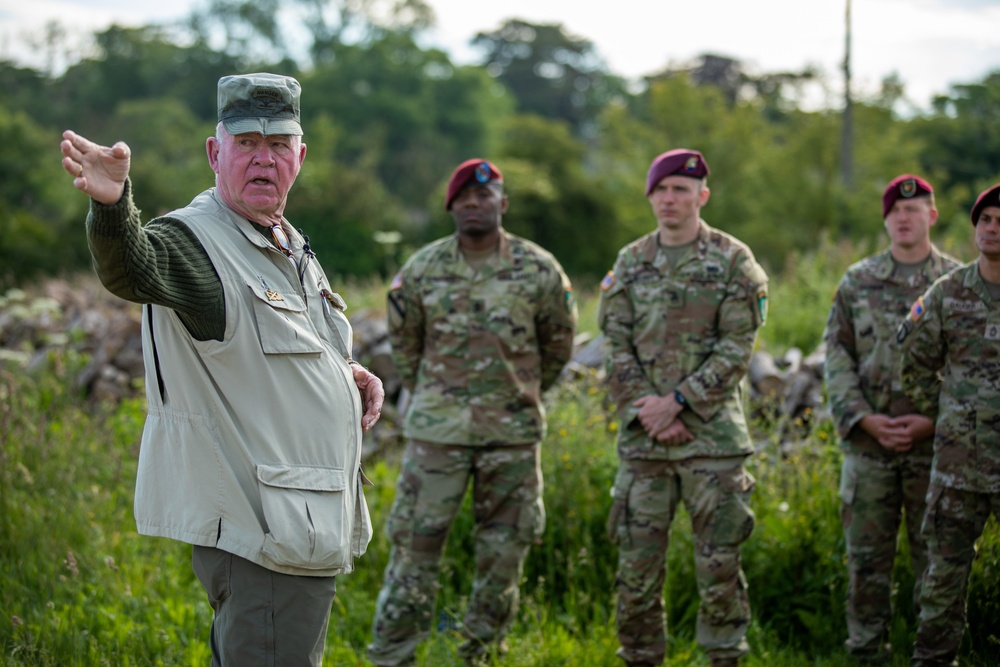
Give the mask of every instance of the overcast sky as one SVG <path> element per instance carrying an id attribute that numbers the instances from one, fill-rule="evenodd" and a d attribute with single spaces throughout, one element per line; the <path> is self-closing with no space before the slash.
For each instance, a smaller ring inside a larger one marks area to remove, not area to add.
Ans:
<path id="1" fill-rule="evenodd" d="M 444 49 L 459 63 L 476 62 L 479 54 L 467 45 L 476 32 L 494 30 L 507 18 L 519 18 L 538 23 L 561 23 L 569 33 L 592 41 L 612 72 L 633 79 L 708 52 L 735 58 L 757 73 L 804 69 L 814 65 L 839 89 L 845 44 L 845 0 L 701 0 L 695 3 L 672 0 L 503 0 L 499 2 L 470 2 L 466 0 L 427 0 L 437 14 L 437 29 L 428 37 L 431 43 Z M 933 95 L 947 93 L 951 84 L 976 82 L 1000 67 L 1000 0 L 852 0 L 852 67 L 856 91 L 875 93 L 882 78 L 895 72 L 903 81 L 909 100 L 924 109 Z M 204 0 L 0 0 L 0 57 L 42 68 L 38 49 L 24 48 L 24 35 L 39 35 L 48 21 L 59 20 L 73 41 L 110 24 L 138 25 L 181 17 Z"/>

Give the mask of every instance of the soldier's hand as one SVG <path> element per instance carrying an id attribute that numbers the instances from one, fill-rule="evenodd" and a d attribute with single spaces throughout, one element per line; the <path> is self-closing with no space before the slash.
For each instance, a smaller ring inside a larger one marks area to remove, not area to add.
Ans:
<path id="1" fill-rule="evenodd" d="M 63 132 L 63 140 L 59 146 L 63 155 L 62 164 L 67 173 L 74 177 L 73 185 L 96 201 L 106 205 L 114 205 L 121 199 L 130 167 L 130 148 L 123 142 L 117 142 L 112 147 L 101 146 L 70 130 Z"/>
<path id="2" fill-rule="evenodd" d="M 679 446 L 695 439 L 681 419 L 675 419 L 666 429 L 656 434 L 655 438 L 659 441 L 669 446 Z"/>
<path id="3" fill-rule="evenodd" d="M 935 431 L 935 423 L 931 418 L 918 414 L 909 414 L 896 417 L 895 422 L 902 428 L 902 432 L 908 437 L 911 443 L 915 443 L 933 436 Z"/>
<path id="4" fill-rule="evenodd" d="M 673 423 L 683 408 L 675 399 L 672 393 L 665 396 L 642 396 L 633 403 L 633 407 L 640 408 L 637 417 L 648 434 L 655 437 Z"/>
<path id="5" fill-rule="evenodd" d="M 896 452 L 904 452 L 910 449 L 913 443 L 912 437 L 907 433 L 905 427 L 894 418 L 884 414 L 869 414 L 862 419 L 859 425 L 863 430 L 877 440 L 883 448 Z"/>

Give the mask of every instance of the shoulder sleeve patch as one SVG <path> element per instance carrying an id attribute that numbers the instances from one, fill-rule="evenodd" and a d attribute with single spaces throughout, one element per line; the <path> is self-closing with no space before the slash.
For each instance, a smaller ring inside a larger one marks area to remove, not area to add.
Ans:
<path id="1" fill-rule="evenodd" d="M 756 296 L 758 313 L 760 324 L 764 324 L 766 322 L 768 306 L 768 298 L 766 290 L 759 290 Z"/>

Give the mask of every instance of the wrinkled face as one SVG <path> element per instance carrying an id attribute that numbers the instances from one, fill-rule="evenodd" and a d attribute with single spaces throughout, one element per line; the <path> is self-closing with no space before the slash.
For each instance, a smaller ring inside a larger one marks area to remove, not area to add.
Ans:
<path id="1" fill-rule="evenodd" d="M 975 227 L 975 238 L 977 247 L 982 256 L 993 261 L 1000 261 L 1000 207 L 994 206 L 987 206 L 980 213 L 978 221 Z"/>
<path id="2" fill-rule="evenodd" d="M 299 136 L 289 135 L 264 136 L 258 133 L 229 135 L 220 123 L 217 137 L 210 137 L 206 143 L 209 161 L 216 174 L 216 187 L 223 201 L 246 218 L 259 224 L 270 225 L 280 219 L 286 203 L 288 193 L 298 174 L 305 157 L 306 147 Z"/>
<path id="3" fill-rule="evenodd" d="M 702 180 L 679 175 L 668 175 L 658 182 L 648 196 L 654 214 L 660 226 L 669 230 L 688 229 L 698 224 L 700 209 L 708 200 L 709 191 Z"/>
<path id="4" fill-rule="evenodd" d="M 496 232 L 501 225 L 502 217 L 508 206 L 508 200 L 499 184 L 481 184 L 473 183 L 462 188 L 451 204 L 450 212 L 456 224 L 456 229 L 460 235 L 475 238 L 484 237 Z"/>
<path id="5" fill-rule="evenodd" d="M 885 226 L 893 246 L 905 249 L 918 247 L 929 243 L 929 230 L 935 223 L 938 216 L 932 197 L 919 197 L 912 199 L 899 199 L 893 204 L 884 221 Z"/>

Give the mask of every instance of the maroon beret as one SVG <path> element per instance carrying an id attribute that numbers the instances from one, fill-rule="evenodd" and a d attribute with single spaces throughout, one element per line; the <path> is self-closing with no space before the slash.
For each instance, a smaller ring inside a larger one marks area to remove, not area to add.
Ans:
<path id="1" fill-rule="evenodd" d="M 920 177 L 912 174 L 903 174 L 893 179 L 885 188 L 882 199 L 883 219 L 887 217 L 895 202 L 901 198 L 906 199 L 933 195 L 933 188 L 927 181 Z"/>
<path id="2" fill-rule="evenodd" d="M 977 198 L 970 215 L 973 226 L 977 225 L 979 217 L 983 209 L 990 206 L 1000 207 L 1000 182 L 980 193 Z"/>
<path id="3" fill-rule="evenodd" d="M 462 188 L 471 183 L 486 184 L 492 182 L 503 182 L 503 175 L 496 166 L 482 158 L 473 158 L 461 163 L 454 171 L 449 180 L 446 191 L 445 210 L 450 210 L 452 203 Z"/>
<path id="4" fill-rule="evenodd" d="M 648 172 L 646 193 L 647 197 L 663 177 L 673 175 L 679 175 L 701 179 L 706 177 L 710 172 L 702 154 L 698 151 L 686 149 L 675 149 L 661 154 L 652 161 Z"/>

